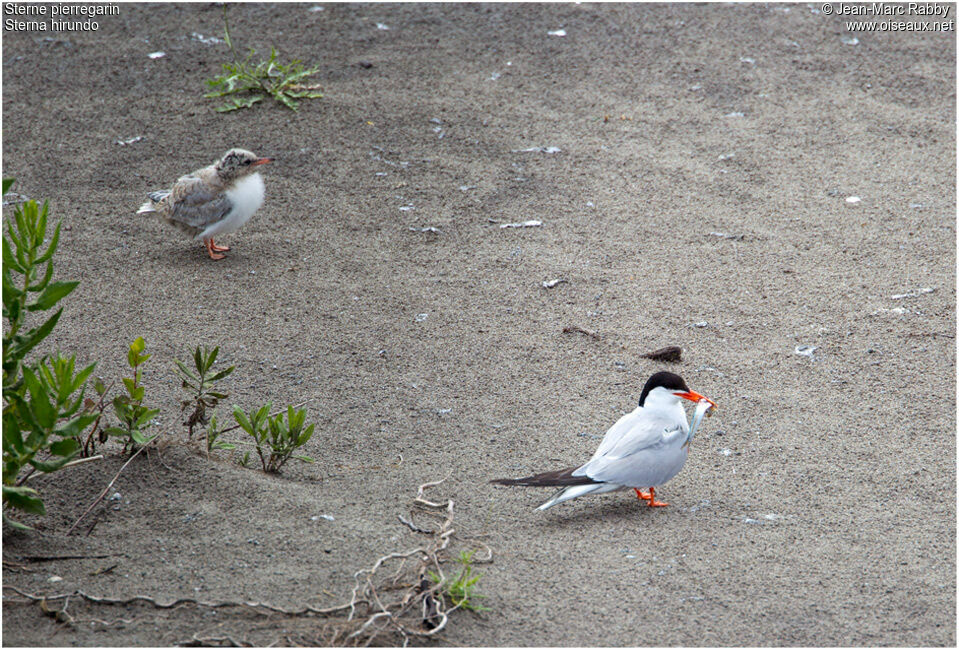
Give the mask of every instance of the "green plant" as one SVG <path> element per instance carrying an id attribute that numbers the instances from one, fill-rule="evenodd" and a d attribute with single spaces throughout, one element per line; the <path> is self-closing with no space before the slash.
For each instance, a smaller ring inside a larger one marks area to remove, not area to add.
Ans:
<path id="1" fill-rule="evenodd" d="M 193 411 L 185 423 L 188 427 L 188 434 L 191 438 L 196 424 L 205 425 L 211 420 L 206 411 L 215 408 L 221 399 L 225 399 L 229 395 L 212 390 L 214 383 L 230 375 L 235 369 L 235 365 L 213 374 L 211 370 L 219 351 L 219 346 L 215 347 L 211 350 L 197 346 L 193 355 L 195 367 L 195 373 L 189 369 L 183 362 L 175 359 L 176 369 L 182 381 L 182 387 L 190 392 L 191 397 L 182 403 L 182 411 L 193 405 Z"/>
<path id="2" fill-rule="evenodd" d="M 217 450 L 232 450 L 236 449 L 236 445 L 218 440 L 222 432 L 218 427 L 216 415 L 215 414 L 210 418 L 206 433 L 207 454 Z M 247 453 L 247 461 L 248 459 L 249 453 Z"/>
<path id="3" fill-rule="evenodd" d="M 107 441 L 108 435 L 105 430 L 101 425 L 103 421 L 103 413 L 107 407 L 106 396 L 108 388 L 103 382 L 101 377 L 94 378 L 93 386 L 98 399 L 86 398 L 84 402 L 85 411 L 89 413 L 96 413 L 95 418 L 86 439 L 83 444 L 81 452 L 81 456 L 90 456 L 96 451 L 96 441 L 102 443 Z M 94 435 L 98 440 L 94 441 Z"/>
<path id="4" fill-rule="evenodd" d="M 296 112 L 298 104 L 295 100 L 305 98 L 322 98 L 318 85 L 304 85 L 299 82 L 319 73 L 319 66 L 306 69 L 298 59 L 288 64 L 281 64 L 277 59 L 277 52 L 272 46 L 269 59 L 252 66 L 250 62 L 255 53 L 253 48 L 242 62 L 238 58 L 229 29 L 226 4 L 224 7 L 225 40 L 231 52 L 234 62 L 221 65 L 225 72 L 206 82 L 214 90 L 204 96 L 208 98 L 216 98 L 237 95 L 216 109 L 219 113 L 249 107 L 265 98 L 270 97 Z"/>
<path id="5" fill-rule="evenodd" d="M 45 507 L 38 491 L 23 485 L 28 475 L 20 477 L 22 468 L 48 473 L 59 470 L 78 453 L 81 433 L 96 417 L 80 411 L 87 378 L 92 373 L 95 363 L 76 372 L 75 357 L 64 358 L 59 352 L 31 363 L 26 360 L 27 355 L 50 334 L 62 314 L 62 307 L 38 325 L 26 330 L 28 312 L 49 311 L 76 288 L 79 282 L 53 282 L 53 257 L 58 244 L 61 223 L 57 224 L 47 247 L 43 250 L 47 229 L 48 202 L 39 207 L 35 201 L 26 201 L 15 208 L 13 222 L 9 224 L 2 241 L 2 313 L 6 324 L 3 332 L 2 365 L 3 410 L 2 419 L 2 448 L 3 452 L 2 487 L 3 506 L 45 515 Z M 7 517 L 4 511 L 3 519 L 17 528 L 29 528 Z M 2 185 L 3 195 L 7 193 L 14 180 L 4 179 Z"/>
<path id="6" fill-rule="evenodd" d="M 3 316 L 8 321 L 3 336 L 3 391 L 20 388 L 19 367 L 26 355 L 50 333 L 62 314 L 62 307 L 37 327 L 22 332 L 28 312 L 51 310 L 62 299 L 71 293 L 79 283 L 75 281 L 52 282 L 53 264 L 52 258 L 58 245 L 61 223 L 57 224 L 46 250 L 41 252 L 47 229 L 48 203 L 39 208 L 35 201 L 27 201 L 15 208 L 14 223 L 9 224 L 2 244 L 3 274 L 2 286 Z M 4 179 L 2 190 L 6 194 L 14 179 Z M 14 282 L 13 273 L 23 276 L 19 283 Z M 45 262 L 46 268 L 42 276 L 38 275 Z M 31 293 L 41 294 L 31 301 Z"/>
<path id="7" fill-rule="evenodd" d="M 304 462 L 314 462 L 311 457 L 300 455 L 294 455 L 294 451 L 305 444 L 313 434 L 315 423 L 304 428 L 306 409 L 295 410 L 292 405 L 287 408 L 286 419 L 282 412 L 274 416 L 270 415 L 271 402 L 248 414 L 238 407 L 234 405 L 233 415 L 239 426 L 253 438 L 264 471 L 276 474 L 291 457 Z"/>
<path id="8" fill-rule="evenodd" d="M 109 427 L 104 431 L 109 435 L 123 439 L 125 451 L 134 449 L 138 445 L 143 445 L 152 440 L 142 432 L 151 425 L 151 420 L 159 413 L 159 409 L 150 409 L 143 405 L 145 390 L 141 384 L 142 374 L 140 366 L 153 355 L 142 353 L 145 348 L 145 341 L 139 336 L 129 347 L 127 358 L 128 364 L 132 371 L 132 377 L 121 378 L 128 394 L 115 397 L 112 402 L 115 414 L 119 421 L 119 426 Z"/>
<path id="9" fill-rule="evenodd" d="M 481 573 L 473 573 L 473 563 L 472 558 L 476 550 L 462 553 L 454 560 L 463 567 L 454 578 L 447 577 L 445 580 L 437 573 L 430 571 L 429 575 L 433 582 L 440 585 L 443 593 L 449 596 L 455 607 L 459 607 L 473 611 L 490 611 L 488 609 L 473 600 L 486 597 L 476 592 L 476 586 L 482 575 Z"/>

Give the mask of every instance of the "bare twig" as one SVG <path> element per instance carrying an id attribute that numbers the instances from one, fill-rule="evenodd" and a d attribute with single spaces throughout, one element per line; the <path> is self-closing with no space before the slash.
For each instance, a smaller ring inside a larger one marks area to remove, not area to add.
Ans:
<path id="1" fill-rule="evenodd" d="M 77 526 L 86 516 L 104 497 L 126 467 L 142 452 L 150 445 L 156 441 L 160 434 L 157 434 L 132 455 L 123 465 L 117 473 L 96 499 L 79 518 L 73 524 L 66 534 L 70 535 Z"/>
<path id="2" fill-rule="evenodd" d="M 671 363 L 676 363 L 681 362 L 682 350 L 679 346 L 668 346 L 645 354 L 639 355 L 643 358 Z"/>
<path id="3" fill-rule="evenodd" d="M 600 340 L 601 336 L 596 332 L 591 330 L 585 329 L 579 326 L 575 325 L 563 327 L 563 333 L 579 333 L 587 336 L 596 340 Z"/>
<path id="4" fill-rule="evenodd" d="M 289 610 L 263 603 L 251 601 L 246 602 L 234 601 L 213 602 L 201 601 L 191 598 L 182 598 L 164 603 L 150 597 L 138 595 L 127 598 L 116 598 L 96 597 L 79 590 L 68 593 L 40 596 L 27 593 L 11 585 L 2 585 L 4 590 L 10 590 L 34 602 L 45 600 L 50 601 L 64 599 L 75 596 L 92 603 L 101 604 L 127 606 L 139 602 L 143 602 L 159 609 L 170 609 L 187 604 L 210 609 L 233 608 L 246 608 L 256 610 L 260 610 L 292 616 L 299 616 L 307 614 L 328 614 L 346 609 L 349 605 L 323 609 L 315 608 L 307 606 L 299 609 Z"/>
<path id="5" fill-rule="evenodd" d="M 90 451 L 95 451 L 95 445 L 92 441 L 94 435 L 97 431 L 106 406 L 104 401 L 110 390 L 115 382 L 111 381 L 110 385 L 107 385 L 95 406 L 98 411 L 97 417 L 92 426 L 89 434 L 83 445 L 83 453 L 86 454 L 89 446 Z"/>
<path id="6" fill-rule="evenodd" d="M 20 556 L 20 559 L 32 562 L 42 562 L 64 560 L 93 559 L 103 559 L 117 556 L 114 554 L 105 554 L 102 555 L 33 555 Z"/>
<path id="7" fill-rule="evenodd" d="M 88 462 L 97 460 L 101 460 L 105 457 L 102 454 L 100 455 L 77 459 L 64 464 L 59 469 L 64 469 L 68 467 L 74 466 Z M 34 476 L 35 468 L 31 468 L 31 471 L 17 481 L 17 486 L 21 485 Z M 40 474 L 46 474 L 46 472 L 41 472 Z"/>
<path id="8" fill-rule="evenodd" d="M 435 531 L 431 530 L 424 529 L 417 526 L 410 521 L 405 518 L 401 515 L 398 515 L 398 520 L 409 528 L 414 532 L 425 534 L 434 534 Z"/>

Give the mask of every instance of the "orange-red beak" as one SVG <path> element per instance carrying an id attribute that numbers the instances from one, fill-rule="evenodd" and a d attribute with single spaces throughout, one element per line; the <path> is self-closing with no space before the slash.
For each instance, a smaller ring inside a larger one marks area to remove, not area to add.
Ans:
<path id="1" fill-rule="evenodd" d="M 674 393 L 680 397 L 689 400 L 695 403 L 704 400 L 710 403 L 713 408 L 718 408 L 715 403 L 710 399 L 691 390 L 683 393 Z"/>
<path id="2" fill-rule="evenodd" d="M 274 159 L 269 157 L 264 157 L 258 159 L 251 164 L 251 166 L 255 166 L 270 163 L 274 161 Z"/>

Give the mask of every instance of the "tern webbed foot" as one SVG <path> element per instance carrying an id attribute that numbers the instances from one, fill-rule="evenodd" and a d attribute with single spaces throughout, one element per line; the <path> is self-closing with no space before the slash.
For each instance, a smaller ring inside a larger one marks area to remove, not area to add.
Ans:
<path id="1" fill-rule="evenodd" d="M 651 495 L 642 491 L 638 488 L 634 488 L 638 499 L 644 500 L 648 501 L 652 499 Z"/>
<path id="2" fill-rule="evenodd" d="M 215 251 L 224 249 L 218 248 L 214 248 L 212 239 L 208 239 L 203 241 L 209 257 L 213 260 L 220 260 L 225 258 L 225 255 L 219 253 Z"/>
<path id="3" fill-rule="evenodd" d="M 229 246 L 219 246 L 214 243 L 213 238 L 210 241 L 210 247 L 213 251 L 218 252 L 226 252 L 231 250 Z"/>
<path id="4" fill-rule="evenodd" d="M 665 507 L 670 504 L 664 502 L 656 501 L 655 496 L 655 487 L 650 487 L 650 498 L 648 502 L 648 507 Z"/>

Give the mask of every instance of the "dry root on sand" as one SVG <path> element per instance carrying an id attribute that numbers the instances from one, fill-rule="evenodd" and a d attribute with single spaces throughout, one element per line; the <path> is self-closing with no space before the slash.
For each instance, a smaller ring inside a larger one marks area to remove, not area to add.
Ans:
<path id="1" fill-rule="evenodd" d="M 414 640 L 435 637 L 446 628 L 451 614 L 463 604 L 451 603 L 443 592 L 447 577 L 442 566 L 452 560 L 451 549 L 455 537 L 474 549 L 481 548 L 486 555 L 471 561 L 475 563 L 492 562 L 492 550 L 484 543 L 455 536 L 453 525 L 454 503 L 452 499 L 434 503 L 425 497 L 426 490 L 444 483 L 445 479 L 421 485 L 413 502 L 414 510 L 435 519 L 435 524 L 428 529 L 400 515 L 398 519 L 412 531 L 425 537 L 419 546 L 404 552 L 393 552 L 377 559 L 370 568 L 357 571 L 350 600 L 345 604 L 329 608 L 302 607 L 297 609 L 286 609 L 259 602 L 207 602 L 185 597 L 165 604 L 145 595 L 126 598 L 103 598 L 90 595 L 80 590 L 69 593 L 52 595 L 33 595 L 6 584 L 2 587 L 17 594 L 27 601 L 38 604 L 43 613 L 66 625 L 79 622 L 66 612 L 70 599 L 75 598 L 94 604 L 124 606 L 139 604 L 167 610 L 186 605 L 202 609 L 222 609 L 235 608 L 271 616 L 281 615 L 292 618 L 315 617 L 324 619 L 317 634 L 301 634 L 298 638 L 286 635 L 274 642 L 283 645 L 357 646 L 382 645 L 407 645 Z M 228 636 L 202 636 L 198 633 L 182 645 L 263 645 Z M 62 600 L 64 606 L 57 610 L 49 605 Z M 16 600 L 5 596 L 7 603 Z"/>
<path id="2" fill-rule="evenodd" d="M 443 589 L 446 578 L 442 565 L 450 559 L 450 548 L 455 531 L 452 525 L 454 503 L 452 499 L 436 503 L 425 498 L 424 490 L 442 484 L 443 480 L 420 485 L 414 504 L 417 509 L 439 519 L 438 527 L 427 530 L 400 516 L 399 520 L 414 532 L 428 536 L 425 544 L 406 552 L 395 552 L 379 558 L 371 568 L 354 573 L 355 583 L 346 621 L 329 621 L 324 627 L 324 642 L 333 645 L 408 644 L 412 639 L 436 636 L 446 628 L 451 613 L 461 605 L 447 602 Z M 492 549 L 480 542 L 474 542 L 487 553 L 475 562 L 491 562 Z M 437 583 L 431 573 L 441 578 Z M 397 567 L 388 571 L 387 566 Z"/>

